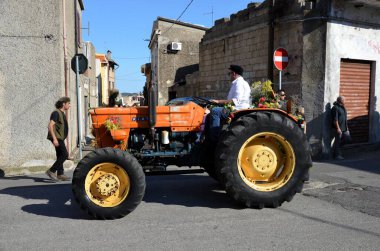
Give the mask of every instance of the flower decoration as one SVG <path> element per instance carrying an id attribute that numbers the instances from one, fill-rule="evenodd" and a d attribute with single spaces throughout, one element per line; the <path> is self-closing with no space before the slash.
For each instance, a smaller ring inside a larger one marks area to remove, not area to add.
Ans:
<path id="1" fill-rule="evenodd" d="M 121 128 L 120 123 L 120 118 L 118 117 L 111 117 L 107 119 L 104 123 L 105 126 L 108 131 L 115 130 L 117 130 Z"/>
<path id="2" fill-rule="evenodd" d="M 302 114 L 298 114 L 297 116 L 296 114 L 296 118 L 299 124 L 302 124 L 304 121 L 305 120 L 303 115 Z"/>
<path id="3" fill-rule="evenodd" d="M 251 85 L 251 94 L 253 107 L 260 108 L 279 108 L 280 106 L 272 88 L 272 82 L 268 80 L 263 82 L 259 81 L 255 82 Z"/>

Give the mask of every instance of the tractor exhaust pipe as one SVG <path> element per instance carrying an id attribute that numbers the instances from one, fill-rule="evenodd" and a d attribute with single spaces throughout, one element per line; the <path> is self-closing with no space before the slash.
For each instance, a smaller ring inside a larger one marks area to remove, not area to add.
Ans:
<path id="1" fill-rule="evenodd" d="M 148 95 L 149 96 L 148 100 L 149 118 L 149 125 L 151 133 L 152 138 L 154 141 L 155 137 L 155 127 L 156 123 L 157 115 L 156 109 L 158 101 L 157 102 L 158 96 L 157 94 L 158 90 L 157 85 L 156 83 L 152 83 L 149 88 Z"/>

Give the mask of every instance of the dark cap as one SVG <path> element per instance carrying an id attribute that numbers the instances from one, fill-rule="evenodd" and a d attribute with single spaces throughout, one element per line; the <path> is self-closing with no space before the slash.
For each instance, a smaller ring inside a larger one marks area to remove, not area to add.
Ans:
<path id="1" fill-rule="evenodd" d="M 228 69 L 238 74 L 239 75 L 243 75 L 244 70 L 243 69 L 241 66 L 237 65 L 230 65 L 230 67 Z"/>

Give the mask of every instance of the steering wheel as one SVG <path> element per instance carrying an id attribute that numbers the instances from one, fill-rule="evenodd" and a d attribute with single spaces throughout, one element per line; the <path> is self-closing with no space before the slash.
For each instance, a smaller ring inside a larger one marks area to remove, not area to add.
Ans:
<path id="1" fill-rule="evenodd" d="M 195 100 L 199 102 L 199 105 L 204 106 L 208 106 L 210 105 L 215 106 L 219 106 L 221 105 L 217 103 L 205 98 L 199 97 L 191 97 Z"/>

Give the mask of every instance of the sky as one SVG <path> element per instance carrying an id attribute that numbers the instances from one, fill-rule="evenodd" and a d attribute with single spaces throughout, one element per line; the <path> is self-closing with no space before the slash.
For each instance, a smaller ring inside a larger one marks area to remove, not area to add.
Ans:
<path id="1" fill-rule="evenodd" d="M 92 42 L 95 46 L 96 52 L 105 54 L 108 50 L 112 51 L 112 58 L 120 65 L 116 72 L 116 87 L 121 92 L 137 93 L 142 91 L 145 81 L 145 77 L 140 71 L 141 65 L 150 62 L 150 51 L 148 47 L 149 41 L 144 41 L 150 39 L 153 23 L 159 16 L 162 17 L 207 27 L 212 27 L 215 20 L 225 17 L 229 17 L 230 15 L 246 8 L 249 3 L 263 1 L 237 0 L 83 0 L 85 9 L 82 14 L 82 28 L 90 27 L 89 34 L 87 29 L 82 30 L 83 40 Z"/>

